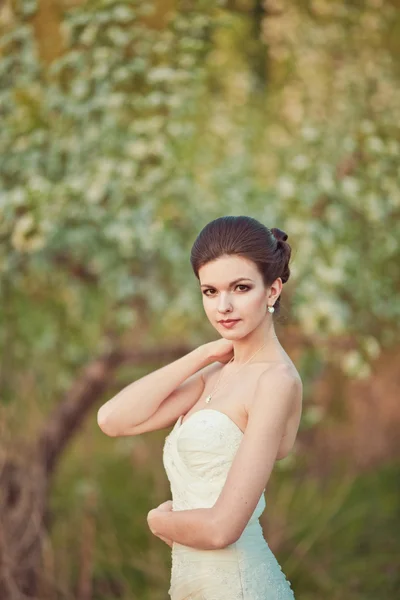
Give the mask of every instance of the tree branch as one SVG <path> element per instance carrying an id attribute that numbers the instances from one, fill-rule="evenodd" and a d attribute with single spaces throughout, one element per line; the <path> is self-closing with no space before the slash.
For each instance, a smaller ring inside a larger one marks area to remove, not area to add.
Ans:
<path id="1" fill-rule="evenodd" d="M 140 350 L 128 351 L 115 347 L 90 363 L 85 367 L 63 399 L 55 408 L 45 424 L 38 438 L 37 446 L 40 462 L 44 464 L 46 472 L 50 475 L 53 471 L 57 461 L 71 438 L 79 428 L 84 418 L 109 386 L 116 370 L 124 363 L 145 364 L 151 362 L 158 362 L 162 363 L 174 360 L 192 350 L 187 346 L 175 346 L 173 347 L 146 351 Z"/>

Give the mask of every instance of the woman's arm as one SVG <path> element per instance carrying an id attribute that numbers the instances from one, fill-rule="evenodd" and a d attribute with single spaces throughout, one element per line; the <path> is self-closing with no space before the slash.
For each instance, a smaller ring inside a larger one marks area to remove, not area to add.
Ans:
<path id="1" fill-rule="evenodd" d="M 161 368 L 144 376 L 130 384 L 103 405 L 98 411 L 97 420 L 100 427 L 107 435 L 114 436 L 123 435 L 123 432 L 145 421 L 154 414 L 162 403 L 176 388 L 199 370 L 214 360 L 210 355 L 208 345 L 204 344 L 195 349 L 184 356 Z"/>
<path id="2" fill-rule="evenodd" d="M 217 528 L 214 521 L 214 512 L 212 508 L 204 508 L 175 511 L 168 511 L 156 509 L 151 510 L 148 514 L 147 519 L 149 527 L 154 535 L 184 545 L 198 549 L 203 549 L 208 550 L 221 548 L 223 541 Z"/>

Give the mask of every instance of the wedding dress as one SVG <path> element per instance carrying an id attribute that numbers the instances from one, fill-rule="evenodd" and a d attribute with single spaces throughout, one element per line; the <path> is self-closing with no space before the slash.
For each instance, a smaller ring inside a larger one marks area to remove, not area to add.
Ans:
<path id="1" fill-rule="evenodd" d="M 247 525 L 239 539 L 225 548 L 212 550 L 197 549 L 173 542 L 171 578 L 168 592 L 171 600 L 295 600 L 292 588 L 264 537 L 259 518 L 266 506 L 263 492 Z M 192 414 L 182 423 L 183 416 L 179 417 L 169 435 L 165 439 L 163 450 L 163 463 L 170 484 L 174 511 L 201 508 L 211 508 L 215 503 L 223 487 L 236 452 L 242 439 L 243 433 L 227 414 L 215 409 L 201 409 Z"/>

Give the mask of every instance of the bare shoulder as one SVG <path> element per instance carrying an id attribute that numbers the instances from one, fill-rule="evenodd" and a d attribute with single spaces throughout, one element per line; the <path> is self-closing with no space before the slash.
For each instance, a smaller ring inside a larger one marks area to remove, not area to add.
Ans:
<path id="1" fill-rule="evenodd" d="M 292 385 L 293 389 L 302 390 L 302 380 L 300 375 L 296 367 L 288 356 L 284 362 L 273 365 L 263 371 L 260 376 L 263 378 L 265 385 L 267 383 L 269 378 L 275 381 L 280 379 L 288 385 Z"/>
<path id="2" fill-rule="evenodd" d="M 261 403 L 267 402 L 271 405 L 276 402 L 280 402 L 282 398 L 286 398 L 286 402 L 294 409 L 302 402 L 302 381 L 298 372 L 293 363 L 284 361 L 276 364 L 270 365 L 262 370 L 258 375 L 255 387 L 255 392 L 247 408 L 248 414 L 254 405 L 254 402 Z"/>
<path id="3" fill-rule="evenodd" d="M 277 385 L 281 382 L 283 386 L 288 386 L 295 388 L 302 385 L 301 378 L 293 363 L 283 362 L 270 366 L 262 371 L 259 376 L 258 381 L 259 385 L 268 387 L 269 384 Z"/>

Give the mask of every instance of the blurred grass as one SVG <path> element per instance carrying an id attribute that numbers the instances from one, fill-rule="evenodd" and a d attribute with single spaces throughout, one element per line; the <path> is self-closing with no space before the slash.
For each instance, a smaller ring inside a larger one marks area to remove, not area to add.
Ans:
<path id="1" fill-rule="evenodd" d="M 148 511 L 170 497 L 169 486 L 162 464 L 162 447 L 167 430 L 131 438 L 106 438 L 92 416 L 65 456 L 54 481 L 51 498 L 52 523 L 51 544 L 56 573 L 66 573 L 60 598 L 74 598 L 83 556 L 84 541 L 83 531 L 85 520 L 92 518 L 95 524 L 93 571 L 93 599 L 104 600 L 118 597 L 125 599 L 139 597 L 145 600 L 167 599 L 170 571 L 170 548 L 149 532 L 146 519 Z M 396 462 L 358 475 L 346 473 L 339 462 L 334 472 L 325 480 L 308 473 L 305 457 L 296 457 L 287 468 L 274 470 L 266 492 L 266 508 L 261 518 L 265 537 L 281 565 L 299 600 L 337 600 L 347 598 L 358 600 L 393 600 L 400 586 L 400 547 L 398 542 L 400 527 L 399 494 L 400 464 Z"/>

